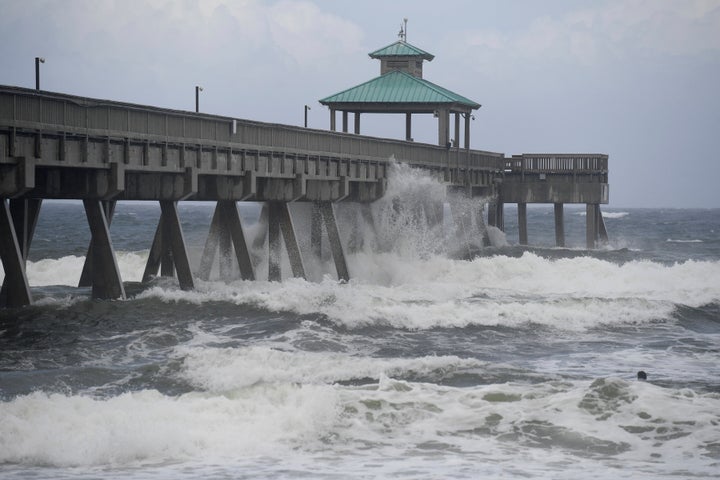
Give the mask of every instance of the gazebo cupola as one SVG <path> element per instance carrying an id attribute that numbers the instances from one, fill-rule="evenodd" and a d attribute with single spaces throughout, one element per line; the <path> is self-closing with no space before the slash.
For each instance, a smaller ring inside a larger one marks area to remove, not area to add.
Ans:
<path id="1" fill-rule="evenodd" d="M 371 58 L 380 60 L 381 64 L 380 76 L 320 100 L 321 104 L 330 108 L 330 130 L 336 130 L 336 111 L 342 111 L 342 132 L 348 132 L 348 112 L 354 113 L 354 133 L 360 134 L 360 114 L 365 113 L 389 113 L 406 115 L 406 141 L 412 141 L 412 114 L 431 114 L 438 119 L 438 144 L 450 147 L 450 115 L 454 113 L 454 146 L 460 147 L 460 117 L 464 118 L 464 148 L 469 149 L 470 122 L 473 110 L 479 109 L 481 105 L 467 98 L 423 79 L 423 62 L 433 60 L 433 55 L 408 43 L 406 37 L 405 30 L 401 30 L 400 40 L 368 54 Z"/>
<path id="2" fill-rule="evenodd" d="M 381 76 L 395 70 L 408 73 L 418 78 L 423 78 L 423 61 L 432 61 L 433 55 L 407 43 L 403 38 L 390 45 L 377 50 L 369 54 L 370 58 L 381 60 Z"/>

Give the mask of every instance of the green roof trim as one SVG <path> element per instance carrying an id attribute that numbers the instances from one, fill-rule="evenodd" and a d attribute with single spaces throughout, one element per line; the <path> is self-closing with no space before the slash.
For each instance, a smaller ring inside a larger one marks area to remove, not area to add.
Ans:
<path id="1" fill-rule="evenodd" d="M 444 104 L 458 104 L 477 110 L 481 105 L 469 99 L 430 82 L 401 71 L 392 71 L 361 84 L 320 100 L 320 103 L 324 105 L 340 103 L 387 103 Z"/>
<path id="2" fill-rule="evenodd" d="M 375 59 L 380 58 L 394 56 L 419 56 L 426 60 L 431 61 L 435 56 L 406 42 L 401 40 L 389 45 L 368 54 L 370 57 Z"/>

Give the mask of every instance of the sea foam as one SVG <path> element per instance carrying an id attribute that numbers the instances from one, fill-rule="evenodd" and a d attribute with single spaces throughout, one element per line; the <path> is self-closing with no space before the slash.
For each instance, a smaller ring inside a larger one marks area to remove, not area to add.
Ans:
<path id="1" fill-rule="evenodd" d="M 83 395 L 70 396 L 38 392 L 0 403 L 0 463 L 14 463 L 57 466 L 142 464 L 186 460 L 201 456 L 205 460 L 278 453 L 302 442 L 316 440 L 334 423 L 336 414 L 336 397 L 331 386 L 263 385 L 227 395 L 206 395 L 195 393 L 172 397 L 150 390 L 128 393 L 105 399 L 99 399 Z"/>
<path id="2" fill-rule="evenodd" d="M 349 259 L 353 279 L 345 285 L 329 277 L 318 283 L 289 278 L 283 282 L 197 282 L 195 291 L 184 292 L 172 287 L 153 287 L 140 294 L 139 299 L 152 297 L 168 301 L 194 302 L 223 301 L 275 311 L 291 311 L 301 314 L 321 314 L 333 321 L 351 328 L 376 324 L 412 329 L 482 325 L 516 326 L 526 323 L 536 323 L 566 329 L 581 329 L 610 324 L 637 323 L 669 319 L 678 304 L 696 307 L 720 301 L 720 262 L 687 262 L 668 266 L 646 261 L 629 262 L 622 265 L 587 257 L 551 260 L 526 252 L 520 259 L 502 256 L 476 258 L 472 261 L 460 261 L 434 256 L 426 260 L 412 260 L 393 254 L 360 254 Z"/>

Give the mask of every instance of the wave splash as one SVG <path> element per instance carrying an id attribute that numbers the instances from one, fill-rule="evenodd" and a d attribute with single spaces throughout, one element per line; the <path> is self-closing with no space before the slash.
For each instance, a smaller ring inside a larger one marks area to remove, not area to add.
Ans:
<path id="1" fill-rule="evenodd" d="M 339 284 L 330 276 L 317 283 L 291 278 L 283 282 L 199 282 L 194 292 L 183 292 L 174 287 L 153 287 L 139 294 L 137 298 L 156 298 L 166 302 L 195 302 L 221 301 L 253 306 L 272 311 L 289 311 L 301 314 L 321 314 L 337 324 L 351 328 L 379 325 L 410 329 L 451 328 L 478 325 L 515 327 L 525 324 L 538 324 L 563 329 L 578 330 L 616 324 L 643 323 L 671 318 L 677 305 L 698 307 L 720 301 L 720 262 L 687 262 L 670 266 L 644 261 L 631 262 L 621 265 L 587 257 L 549 260 L 528 252 L 519 258 L 501 256 L 476 258 L 470 262 L 437 257 L 412 261 L 391 253 L 370 255 L 361 253 L 349 258 L 354 277 L 348 284 Z"/>

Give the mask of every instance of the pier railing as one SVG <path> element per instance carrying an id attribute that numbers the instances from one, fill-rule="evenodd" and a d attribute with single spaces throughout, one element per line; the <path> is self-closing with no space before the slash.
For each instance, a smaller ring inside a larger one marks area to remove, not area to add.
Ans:
<path id="1" fill-rule="evenodd" d="M 540 173 L 553 174 L 594 173 L 607 173 L 608 169 L 608 156 L 603 154 L 524 154 L 520 155 L 515 155 L 505 160 L 505 172 L 512 173 Z"/>
<path id="2" fill-rule="evenodd" d="M 449 149 L 440 146 L 253 121 L 221 116 L 144 106 L 13 87 L 0 86 L 0 127 L 89 138 L 101 138 L 111 142 L 144 142 L 152 146 L 183 145 L 202 145 L 204 149 L 244 150 L 303 156 L 343 158 L 385 162 L 392 158 L 419 166 L 440 168 L 448 166 L 455 156 Z M 501 172 L 506 157 L 501 153 L 461 149 L 462 167 L 474 170 Z M 68 158 L 66 165 L 85 162 L 81 156 Z M 196 165 L 200 172 L 214 169 L 216 164 Z"/>

